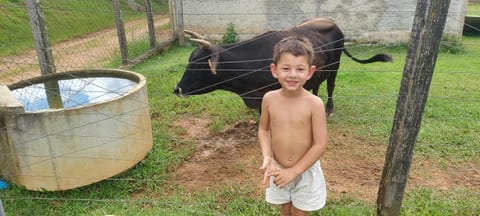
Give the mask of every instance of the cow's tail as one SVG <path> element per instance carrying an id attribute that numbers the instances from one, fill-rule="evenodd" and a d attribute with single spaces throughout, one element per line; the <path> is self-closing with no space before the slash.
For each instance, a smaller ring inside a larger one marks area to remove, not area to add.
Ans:
<path id="1" fill-rule="evenodd" d="M 344 48 L 343 51 L 345 54 L 353 60 L 360 63 L 365 64 L 375 62 L 392 62 L 393 60 L 393 59 L 390 55 L 384 54 L 378 54 L 370 58 L 365 60 L 359 59 L 353 56 L 347 49 L 348 48 Z"/>

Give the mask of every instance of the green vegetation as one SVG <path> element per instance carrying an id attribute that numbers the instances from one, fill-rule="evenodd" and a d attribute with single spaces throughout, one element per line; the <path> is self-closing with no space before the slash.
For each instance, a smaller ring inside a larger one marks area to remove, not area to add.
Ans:
<path id="1" fill-rule="evenodd" d="M 235 124 L 258 118 L 258 112 L 246 107 L 238 96 L 228 92 L 218 91 L 185 99 L 175 97 L 171 90 L 180 79 L 186 66 L 188 57 L 193 48 L 174 46 L 171 50 L 137 66 L 133 70 L 147 76 L 154 141 L 154 147 L 145 160 L 132 169 L 110 180 L 106 180 L 89 186 L 63 192 L 31 192 L 15 186 L 0 193 L 7 215 L 223 215 L 276 215 L 278 210 L 264 203 L 262 195 L 253 195 L 255 189 L 248 185 L 219 187 L 215 190 L 203 190 L 193 193 L 178 186 L 167 178 L 195 151 L 195 143 L 191 140 L 177 139 L 186 132 L 173 125 L 176 119 L 193 118 L 211 119 L 210 129 L 212 133 L 218 133 Z M 439 54 L 415 154 L 436 158 L 441 164 L 450 161 L 461 163 L 467 161 L 479 163 L 480 111 L 479 61 L 480 51 L 480 37 L 467 36 L 463 38 L 463 51 L 456 53 L 444 51 Z M 365 58 L 379 52 L 393 54 L 394 63 L 361 65 L 343 57 L 337 79 L 335 95 L 335 115 L 328 120 L 330 134 L 347 134 L 376 143 L 387 143 L 392 124 L 406 53 L 406 45 L 379 46 L 349 45 L 350 51 L 359 58 Z M 476 215 L 480 210 L 480 198 L 477 191 L 467 188 L 445 191 L 429 188 L 408 187 L 403 202 L 402 215 Z M 375 205 L 346 195 L 329 199 L 326 208 L 311 215 L 375 215 Z M 320 97 L 326 98 L 325 84 L 321 84 Z"/>
<path id="2" fill-rule="evenodd" d="M 239 40 L 238 34 L 237 34 L 233 23 L 230 22 L 227 27 L 226 31 L 222 37 L 222 40 L 224 44 L 230 44 L 238 42 Z"/>
<path id="3" fill-rule="evenodd" d="M 475 84 L 480 79 L 479 75 L 480 62 L 476 61 L 474 56 L 480 56 L 479 37 L 465 36 L 462 41 L 466 51 L 455 54 L 448 52 L 441 52 L 437 60 L 436 67 L 429 94 L 429 98 L 426 106 L 421 130 L 417 141 L 416 153 L 422 154 L 426 153 L 457 160 L 477 158 L 480 151 L 479 134 L 480 122 L 473 120 L 480 118 L 480 112 L 474 107 L 480 107 L 480 86 Z M 382 50 L 387 53 L 391 53 L 396 61 L 392 64 L 385 64 L 373 69 L 371 65 L 357 65 L 348 63 L 349 59 L 343 58 L 336 89 L 336 116 L 331 120 L 335 122 L 342 121 L 340 130 L 350 130 L 354 128 L 353 133 L 359 133 L 368 138 L 383 142 L 387 141 L 391 129 L 400 82 L 405 61 L 405 53 L 404 46 L 393 46 Z M 366 49 L 379 51 L 373 47 L 351 46 L 352 53 L 360 54 Z M 325 90 L 321 90 L 322 97 L 326 97 Z M 370 52 L 365 57 L 374 53 Z M 345 127 L 345 123 L 351 126 Z"/>
<path id="4" fill-rule="evenodd" d="M 468 3 L 467 8 L 467 15 L 474 16 L 480 16 L 480 2 L 473 3 L 472 1 L 472 3 Z"/>
<path id="5" fill-rule="evenodd" d="M 45 15 L 48 34 L 49 39 L 52 44 L 104 29 L 115 27 L 115 17 L 111 0 L 84 0 L 80 1 L 68 0 L 64 1 L 48 0 L 42 0 L 41 5 Z M 14 54 L 35 47 L 31 30 L 30 19 L 24 1 L 0 0 L 0 37 L 0 56 L 4 56 Z M 127 6 L 126 1 L 120 1 L 123 18 L 124 21 L 136 19 L 145 18 L 145 13 L 141 12 L 133 11 Z M 168 11 L 168 5 L 159 5 L 158 1 L 152 1 L 152 6 L 155 13 L 166 14 Z"/>
<path id="6" fill-rule="evenodd" d="M 407 193 L 403 203 L 402 215 L 440 215 L 444 216 L 465 215 L 476 215 L 480 210 L 480 196 L 478 196 L 478 192 L 466 191 L 462 189 L 455 190 L 446 192 L 442 192 L 430 189 L 422 188 L 418 188 Z"/>

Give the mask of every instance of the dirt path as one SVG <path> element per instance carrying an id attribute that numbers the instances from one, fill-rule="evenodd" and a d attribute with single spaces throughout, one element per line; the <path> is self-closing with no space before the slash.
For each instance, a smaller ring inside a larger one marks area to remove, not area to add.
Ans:
<path id="1" fill-rule="evenodd" d="M 172 180 L 188 191 L 195 191 L 227 185 L 241 185 L 248 188 L 254 188 L 254 194 L 263 196 L 263 189 L 260 184 L 262 173 L 259 169 L 262 157 L 256 138 L 256 124 L 255 120 L 240 123 L 231 129 L 219 134 L 210 134 L 207 128 L 210 121 L 202 119 L 184 119 L 176 122 L 175 126 L 185 128 L 188 132 L 181 138 L 196 139 L 198 144 L 198 151 L 179 168 Z M 370 204 L 375 204 L 377 191 L 380 180 L 386 148 L 385 144 L 372 142 L 348 135 L 331 132 L 328 149 L 321 161 L 327 182 L 329 200 L 345 194 L 365 201 Z M 417 155 L 414 159 L 409 176 L 407 189 L 419 186 L 444 190 L 463 188 L 468 188 L 475 191 L 480 191 L 480 173 L 476 169 L 480 164 L 468 163 L 458 164 L 451 161 L 439 166 L 439 158 Z"/>
<path id="2" fill-rule="evenodd" d="M 112 58 L 119 51 L 117 33 L 115 28 L 111 28 L 96 32 L 74 39 L 56 44 L 52 48 L 52 52 L 57 71 L 64 71 L 75 70 L 85 68 L 103 67 L 110 62 Z M 21 54 L 0 58 L 0 84 L 9 84 L 40 75 L 40 71 L 36 51 L 37 50 L 33 49 Z M 148 29 L 146 19 L 142 19 L 129 22 L 124 24 L 127 40 L 127 42 L 137 41 L 144 38 L 148 38 Z M 158 27 L 170 22 L 169 17 L 164 15 L 158 15 L 154 17 L 154 24 L 156 31 L 156 37 L 157 41 L 166 41 L 171 35 L 171 31 L 158 31 Z"/>

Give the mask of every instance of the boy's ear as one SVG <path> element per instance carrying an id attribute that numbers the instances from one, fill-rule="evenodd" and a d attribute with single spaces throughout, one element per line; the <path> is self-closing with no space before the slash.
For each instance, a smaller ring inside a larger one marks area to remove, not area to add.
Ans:
<path id="1" fill-rule="evenodd" d="M 313 75 L 315 73 L 316 67 L 315 65 L 312 65 L 309 70 L 308 75 L 308 79 L 310 79 Z"/>
<path id="2" fill-rule="evenodd" d="M 273 77 L 276 78 L 277 78 L 276 71 L 276 65 L 273 63 L 271 63 L 270 66 L 270 70 L 272 74 Z"/>

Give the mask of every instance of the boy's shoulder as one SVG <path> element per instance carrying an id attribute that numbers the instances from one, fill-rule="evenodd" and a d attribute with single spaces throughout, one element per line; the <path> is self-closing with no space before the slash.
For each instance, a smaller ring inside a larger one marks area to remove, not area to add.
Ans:
<path id="1" fill-rule="evenodd" d="M 308 100 L 315 105 L 319 106 L 323 106 L 324 104 L 323 105 L 323 100 L 319 97 L 309 92 L 307 92 L 306 96 L 307 100 Z"/>
<path id="2" fill-rule="evenodd" d="M 265 93 L 263 97 L 265 99 L 267 99 L 272 97 L 276 97 L 278 96 L 280 91 L 282 90 L 280 89 L 275 89 L 277 90 L 272 90 Z"/>

